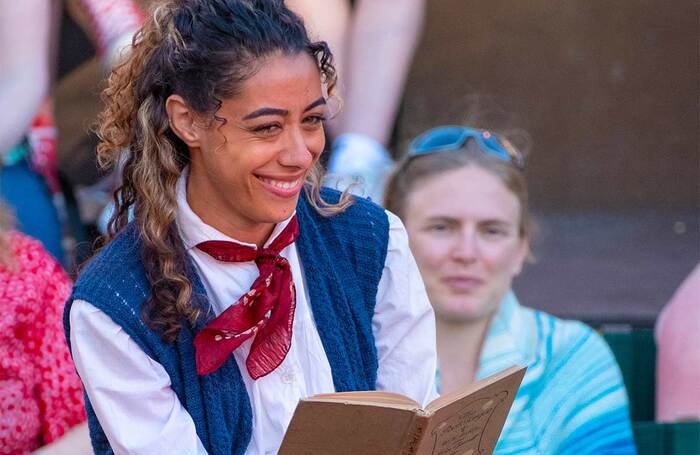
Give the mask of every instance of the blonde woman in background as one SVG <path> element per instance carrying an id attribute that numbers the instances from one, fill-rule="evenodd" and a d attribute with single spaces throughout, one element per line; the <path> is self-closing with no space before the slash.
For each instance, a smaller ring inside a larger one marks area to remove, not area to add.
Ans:
<path id="1" fill-rule="evenodd" d="M 626 394 L 619 369 L 609 348 L 598 334 L 580 322 L 561 320 L 548 314 L 522 306 L 512 290 L 512 281 L 520 272 L 528 252 L 532 226 L 522 154 L 507 140 L 493 132 L 458 126 L 445 126 L 430 130 L 415 139 L 408 154 L 391 177 L 386 192 L 385 206 L 403 219 L 409 235 L 410 243 L 436 314 L 440 392 L 448 392 L 518 363 L 528 368 L 496 448 L 496 454 L 635 454 Z"/>

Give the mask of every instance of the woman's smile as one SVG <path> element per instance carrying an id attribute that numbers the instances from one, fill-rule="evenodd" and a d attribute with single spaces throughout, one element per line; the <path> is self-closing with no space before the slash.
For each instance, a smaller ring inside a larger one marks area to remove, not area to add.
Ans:
<path id="1" fill-rule="evenodd" d="M 305 173 L 288 176 L 274 176 L 276 177 L 256 175 L 255 176 L 263 185 L 265 189 L 274 195 L 283 198 L 292 198 L 297 197 L 302 187 L 304 181 Z"/>

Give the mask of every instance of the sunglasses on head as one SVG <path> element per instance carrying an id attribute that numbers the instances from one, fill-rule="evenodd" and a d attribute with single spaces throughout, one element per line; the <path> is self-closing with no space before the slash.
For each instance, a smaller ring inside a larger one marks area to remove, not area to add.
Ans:
<path id="1" fill-rule="evenodd" d="M 469 139 L 474 140 L 482 152 L 513 164 L 516 168 L 522 171 L 524 167 L 524 160 L 522 154 L 518 151 L 506 140 L 499 135 L 488 131 L 459 126 L 440 126 L 424 132 L 412 141 L 408 153 L 408 158 L 446 151 L 456 151 L 463 147 Z"/>

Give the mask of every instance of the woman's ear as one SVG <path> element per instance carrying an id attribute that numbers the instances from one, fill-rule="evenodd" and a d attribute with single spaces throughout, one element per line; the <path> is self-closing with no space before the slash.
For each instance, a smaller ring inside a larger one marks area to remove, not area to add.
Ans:
<path id="1" fill-rule="evenodd" d="M 167 99 L 165 105 L 166 110 L 169 120 L 170 126 L 173 131 L 189 148 L 201 147 L 201 138 L 200 136 L 201 130 L 196 123 L 196 114 L 189 106 L 181 96 L 177 95 L 170 95 Z"/>
<path id="2" fill-rule="evenodd" d="M 514 277 L 520 274 L 522 270 L 525 261 L 531 257 L 531 253 L 529 240 L 526 238 L 521 238 L 520 242 L 514 269 Z"/>

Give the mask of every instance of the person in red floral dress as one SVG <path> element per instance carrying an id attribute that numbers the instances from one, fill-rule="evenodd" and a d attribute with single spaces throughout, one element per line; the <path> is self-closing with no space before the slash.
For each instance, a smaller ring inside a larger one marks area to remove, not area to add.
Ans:
<path id="1" fill-rule="evenodd" d="M 81 382 L 75 372 L 63 333 L 62 314 L 65 301 L 70 294 L 72 283 L 57 261 L 35 240 L 9 228 L 7 210 L 0 204 L 0 454 L 24 454 L 40 449 L 38 453 L 89 453 Z"/>

